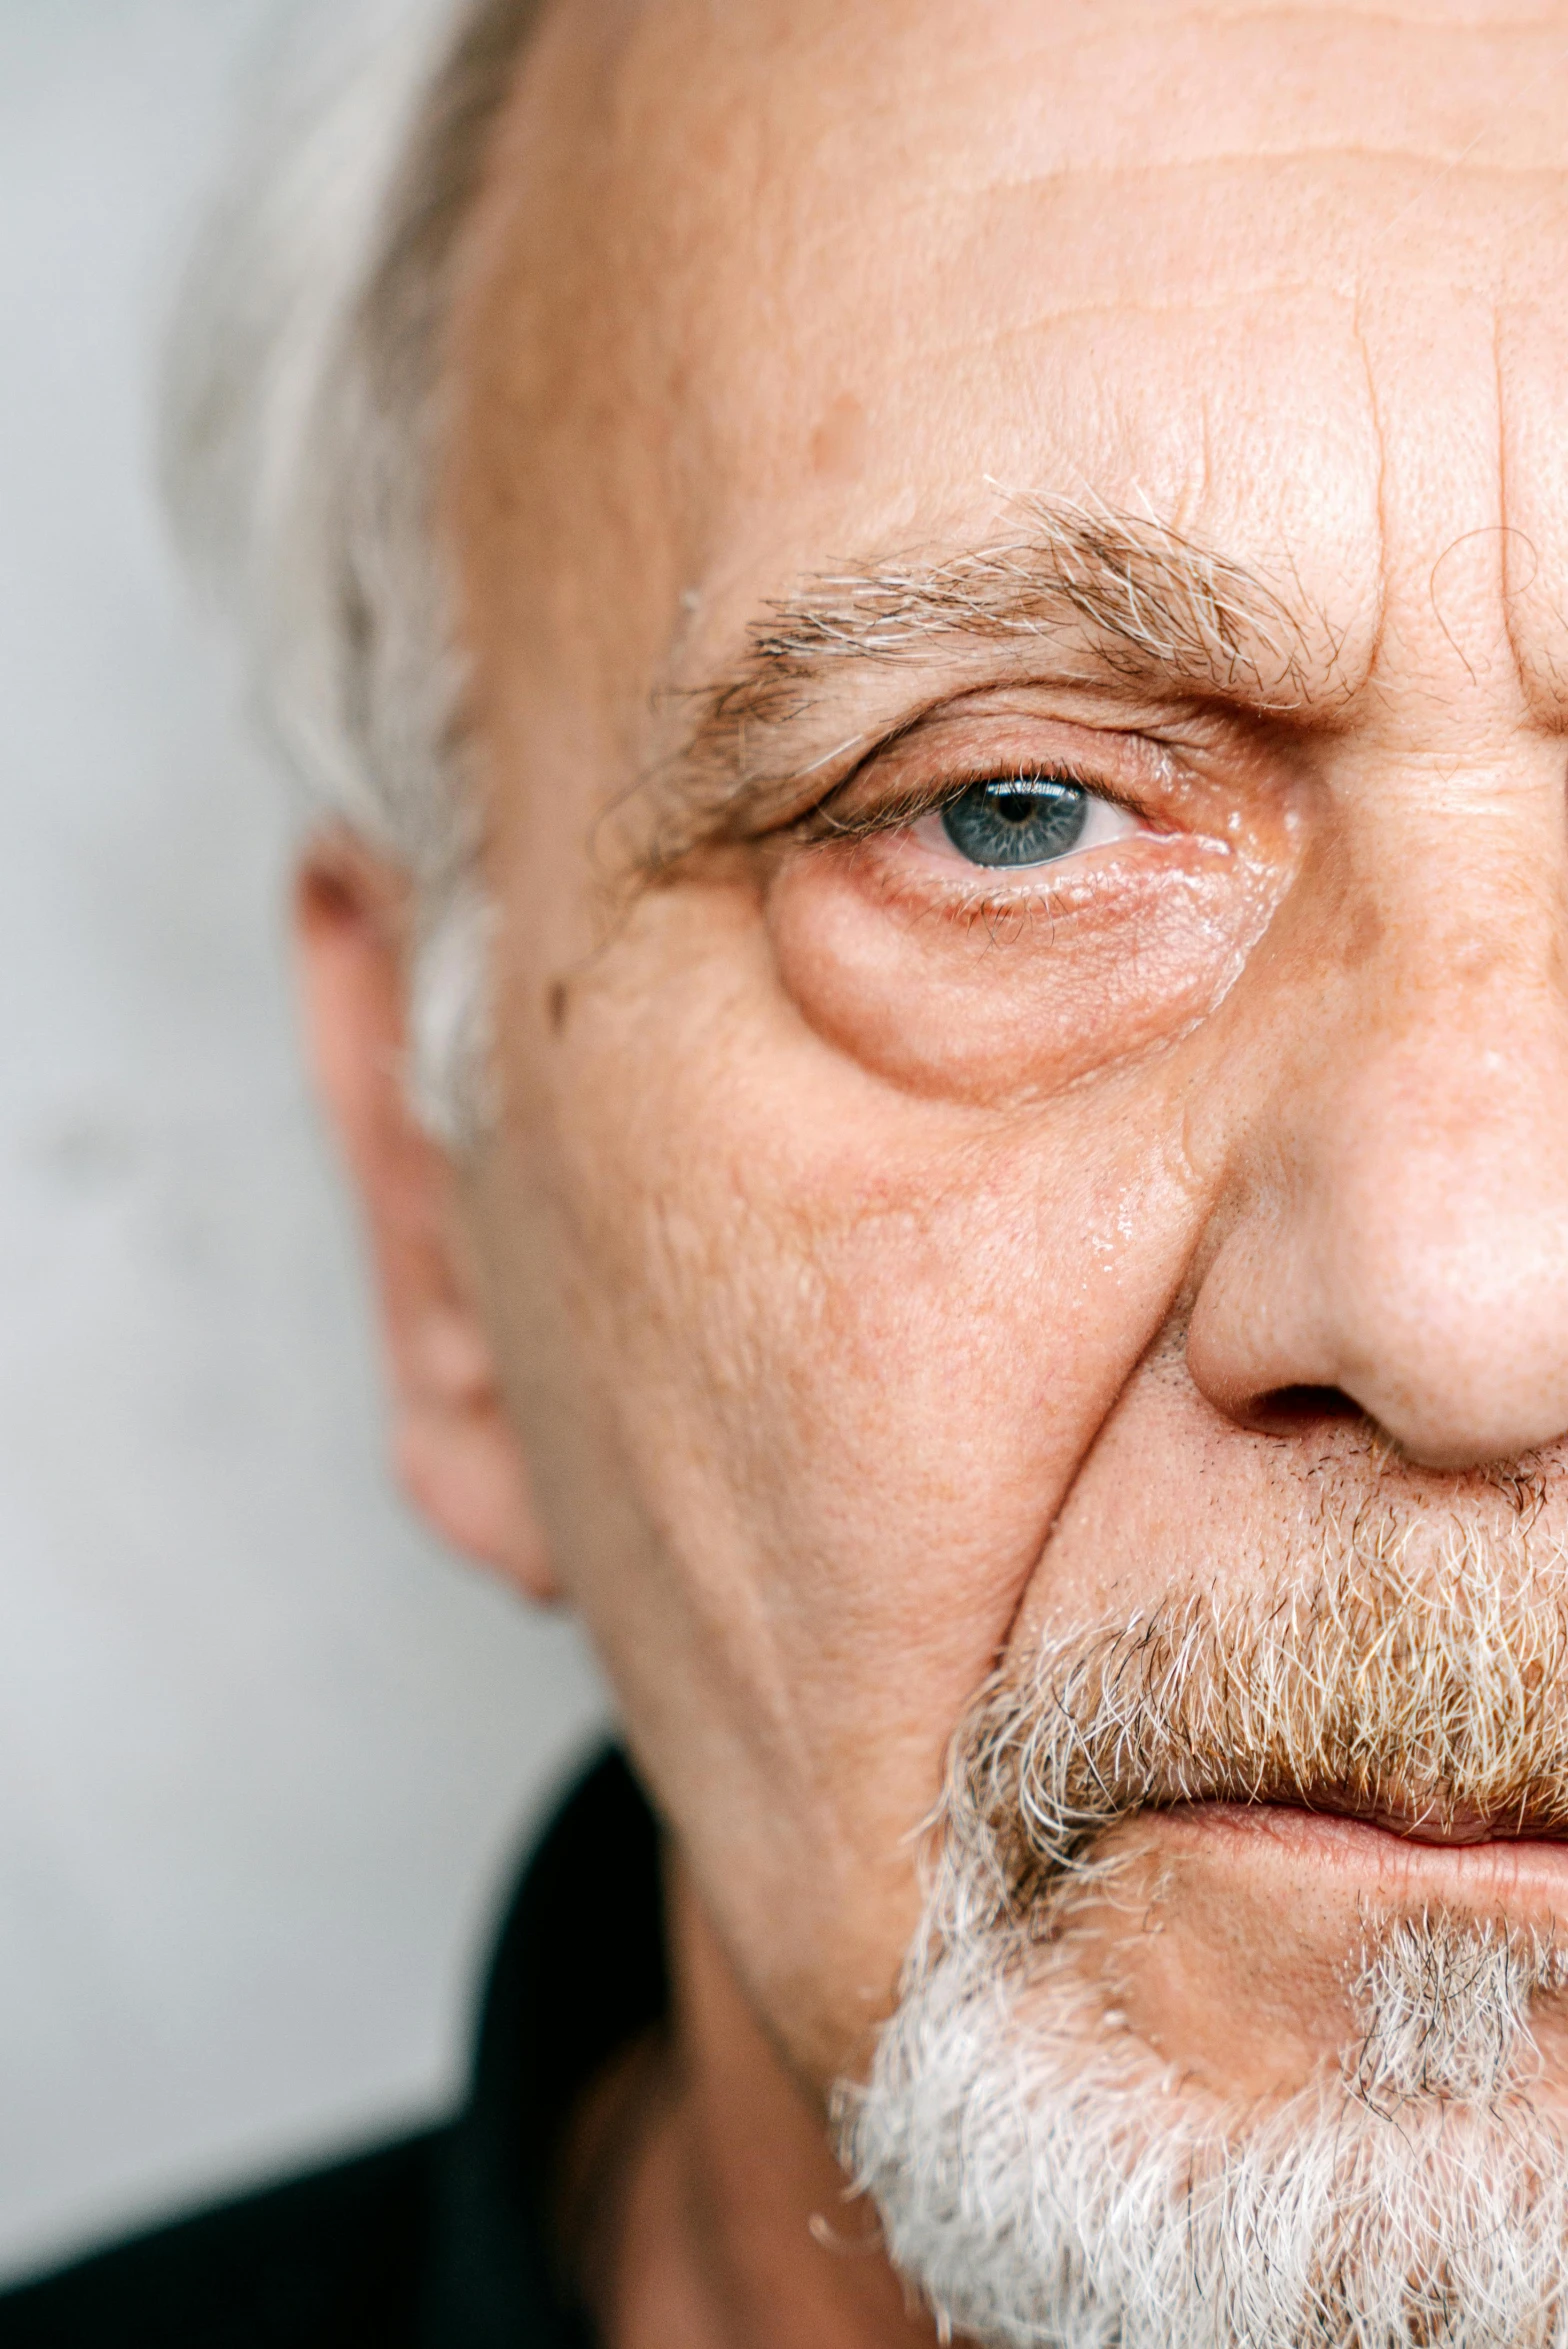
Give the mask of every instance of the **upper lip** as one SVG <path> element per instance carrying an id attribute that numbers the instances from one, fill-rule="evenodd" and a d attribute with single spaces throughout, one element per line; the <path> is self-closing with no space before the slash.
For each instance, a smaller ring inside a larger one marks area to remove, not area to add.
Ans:
<path id="1" fill-rule="evenodd" d="M 1299 1796 L 1296 1806 L 1319 1813 L 1352 1819 L 1415 1842 L 1443 1846 L 1467 1846 L 1496 1841 L 1557 1840 L 1568 1836 L 1568 1823 L 1555 1808 L 1549 1817 L 1527 1798 L 1503 1808 L 1489 1810 L 1445 1798 L 1440 1791 L 1402 1796 L 1385 1789 L 1369 1794 L 1326 1789 Z"/>

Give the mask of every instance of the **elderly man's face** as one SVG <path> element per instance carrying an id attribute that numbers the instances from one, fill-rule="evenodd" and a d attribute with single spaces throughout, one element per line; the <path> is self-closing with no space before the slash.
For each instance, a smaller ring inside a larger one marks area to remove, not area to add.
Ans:
<path id="1" fill-rule="evenodd" d="M 1568 13 L 1495 7 L 1180 9 L 1161 0 L 664 0 L 552 11 L 506 128 L 463 302 L 451 519 L 460 546 L 500 932 L 499 1127 L 467 1187 L 477 1284 L 559 1579 L 611 1665 L 633 1745 L 743 1992 L 812 2094 L 863 2068 L 920 1913 L 918 1846 L 951 1742 L 995 1665 L 1022 1690 L 1044 1656 L 1164 1613 L 1208 1675 L 1186 1770 L 1107 1810 L 1138 1897 L 1085 1896 L 1073 1946 L 1088 2007 L 1219 2103 L 1294 2096 L 1349 2036 L 1368 1936 L 1439 1911 L 1546 1931 L 1568 1908 L 1568 1861 L 1512 1830 L 1558 1823 L 1526 1735 L 1553 1667 L 1568 1409 L 1568 753 Z M 1348 1670 L 1418 1625 L 1402 1731 L 1396 1655 L 1366 1767 L 1341 1719 L 1307 1759 L 1223 1679 L 1293 1592 L 1311 1620 L 1290 1653 Z M 1477 1653 L 1498 1673 L 1539 1636 L 1496 1706 L 1529 1716 L 1501 1759 L 1432 1728 Z"/>

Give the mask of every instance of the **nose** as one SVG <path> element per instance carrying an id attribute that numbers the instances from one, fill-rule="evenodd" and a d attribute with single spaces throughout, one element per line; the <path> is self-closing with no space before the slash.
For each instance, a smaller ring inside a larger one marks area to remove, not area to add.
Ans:
<path id="1" fill-rule="evenodd" d="M 1516 1458 L 1568 1435 L 1568 1007 L 1557 979 L 1556 935 L 1526 936 L 1532 915 L 1515 904 L 1516 920 L 1486 952 L 1441 955 L 1433 940 L 1396 970 L 1385 959 L 1327 981 L 1317 1005 L 1305 1004 L 1266 1104 L 1241 1141 L 1189 1327 L 1188 1364 L 1199 1389 L 1242 1424 L 1279 1431 L 1303 1410 L 1353 1406 L 1374 1421 L 1415 1464 L 1452 1472 Z"/>

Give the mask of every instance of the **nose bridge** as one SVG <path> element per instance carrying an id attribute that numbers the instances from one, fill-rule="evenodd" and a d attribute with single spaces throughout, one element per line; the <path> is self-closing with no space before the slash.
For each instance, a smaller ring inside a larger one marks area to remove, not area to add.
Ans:
<path id="1" fill-rule="evenodd" d="M 1228 1226 L 1196 1299 L 1188 1350 L 1195 1379 L 1229 1412 L 1259 1419 L 1265 1399 L 1289 1388 L 1340 1389 L 1421 1462 L 1455 1469 L 1532 1450 L 1568 1432 L 1568 985 L 1565 981 L 1561 797 L 1501 799 L 1471 775 L 1431 807 L 1352 845 L 1301 903 L 1275 1003 L 1264 1008 L 1259 1033 L 1272 1073 L 1234 1171 Z"/>
<path id="2" fill-rule="evenodd" d="M 1491 1295 L 1501 1303 L 1534 1263 L 1538 1274 L 1558 1225 L 1568 1219 L 1568 1091 L 1560 995 L 1510 984 L 1501 967 L 1483 973 L 1471 968 L 1425 987 L 1409 987 L 1373 1021 L 1355 1020 L 1326 1033 L 1284 1116 L 1303 1229 L 1324 1265 L 1338 1267 L 1392 1324 L 1404 1313 L 1473 1320 Z M 1360 1332 L 1363 1344 L 1373 1348 L 1378 1333 L 1371 1325 Z"/>

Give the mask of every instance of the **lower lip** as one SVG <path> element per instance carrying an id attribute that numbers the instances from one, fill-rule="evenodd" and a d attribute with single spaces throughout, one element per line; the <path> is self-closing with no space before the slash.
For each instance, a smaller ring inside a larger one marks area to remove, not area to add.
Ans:
<path id="1" fill-rule="evenodd" d="M 1479 1835 L 1467 1841 L 1440 1841 L 1373 1821 L 1276 1804 L 1212 1804 L 1177 1807 L 1161 1815 L 1161 1822 L 1179 1844 L 1208 1845 L 1215 1836 L 1254 1839 L 1271 1848 L 1279 1860 L 1309 1866 L 1315 1875 L 1376 1882 L 1387 1891 L 1458 1902 L 1467 1907 L 1496 1904 L 1508 1910 L 1547 1905 L 1568 1917 L 1568 1841 Z"/>

